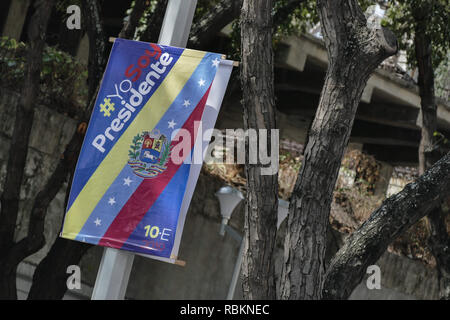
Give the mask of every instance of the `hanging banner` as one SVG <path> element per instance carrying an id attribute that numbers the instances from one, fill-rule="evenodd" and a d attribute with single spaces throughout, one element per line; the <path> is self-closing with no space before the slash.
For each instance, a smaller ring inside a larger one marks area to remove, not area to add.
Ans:
<path id="1" fill-rule="evenodd" d="M 176 260 L 186 213 L 198 178 L 205 149 L 209 142 L 208 130 L 214 126 L 232 69 L 232 62 L 224 59 L 218 54 L 121 39 L 117 39 L 114 43 L 76 168 L 72 184 L 67 208 L 60 237 L 102 246 L 128 250 L 157 259 L 172 263 Z"/>

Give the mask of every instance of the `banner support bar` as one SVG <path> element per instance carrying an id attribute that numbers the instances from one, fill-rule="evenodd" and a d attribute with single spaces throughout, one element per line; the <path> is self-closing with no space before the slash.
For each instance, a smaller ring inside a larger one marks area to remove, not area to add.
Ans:
<path id="1" fill-rule="evenodd" d="M 233 66 L 235 67 L 239 67 L 240 63 L 239 61 L 233 61 Z M 114 41 L 118 38 L 114 37 L 109 37 L 109 42 L 114 43 Z M 222 59 L 227 59 L 227 56 L 226 55 L 222 55 Z"/>

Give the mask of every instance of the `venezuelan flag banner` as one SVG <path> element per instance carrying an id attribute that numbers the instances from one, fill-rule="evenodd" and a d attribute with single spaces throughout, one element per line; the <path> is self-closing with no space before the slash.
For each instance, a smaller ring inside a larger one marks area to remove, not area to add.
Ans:
<path id="1" fill-rule="evenodd" d="M 115 40 L 75 171 L 64 221 L 60 237 L 108 247 L 123 249 L 173 263 L 176 259 L 187 210 L 198 178 L 204 153 L 211 135 L 203 135 L 203 131 L 214 128 L 215 123 L 231 72 L 232 62 L 224 59 L 218 54 L 121 39 Z"/>

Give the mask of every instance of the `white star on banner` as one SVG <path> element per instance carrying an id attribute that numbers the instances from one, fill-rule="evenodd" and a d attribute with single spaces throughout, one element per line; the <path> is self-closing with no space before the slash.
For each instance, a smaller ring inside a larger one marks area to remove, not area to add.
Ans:
<path id="1" fill-rule="evenodd" d="M 200 79 L 198 82 L 199 86 L 201 87 L 205 85 L 205 80 L 204 79 Z"/>
<path id="2" fill-rule="evenodd" d="M 97 225 L 95 226 L 100 226 L 101 224 L 101 220 L 98 218 L 93 222 Z"/>
<path id="3" fill-rule="evenodd" d="M 189 107 L 191 103 L 190 102 L 189 100 L 184 100 L 183 106 L 188 107 Z"/>
<path id="4" fill-rule="evenodd" d="M 217 68 L 219 66 L 220 60 L 219 61 L 216 57 L 212 62 L 212 66 Z"/>
<path id="5" fill-rule="evenodd" d="M 124 180 L 124 184 L 122 185 L 125 185 L 130 186 L 131 182 L 132 182 L 134 181 L 129 178 L 131 177 L 128 177 L 123 179 Z"/>
<path id="6" fill-rule="evenodd" d="M 115 198 L 113 197 L 111 198 L 109 198 L 108 204 L 113 205 L 116 203 Z"/>
<path id="7" fill-rule="evenodd" d="M 172 120 L 168 122 L 168 128 L 174 129 L 176 124 L 173 119 Z"/>

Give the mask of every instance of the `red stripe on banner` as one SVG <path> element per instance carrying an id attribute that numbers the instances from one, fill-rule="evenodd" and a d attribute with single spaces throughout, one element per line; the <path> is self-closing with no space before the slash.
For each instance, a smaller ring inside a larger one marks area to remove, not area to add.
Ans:
<path id="1" fill-rule="evenodd" d="M 168 184 L 182 164 L 175 164 L 169 159 L 166 170 L 154 179 L 145 179 L 139 186 L 125 204 L 117 215 L 100 241 L 98 245 L 116 248 L 121 248 L 143 218 Z M 182 128 L 194 133 L 194 136 L 190 143 L 190 150 L 192 150 L 196 139 L 197 132 L 194 132 L 194 122 L 201 120 L 209 93 L 210 87 L 194 110 L 184 124 Z M 174 145 L 180 141 L 175 141 L 170 145 Z M 184 159 L 190 154 L 183 154 Z"/>

